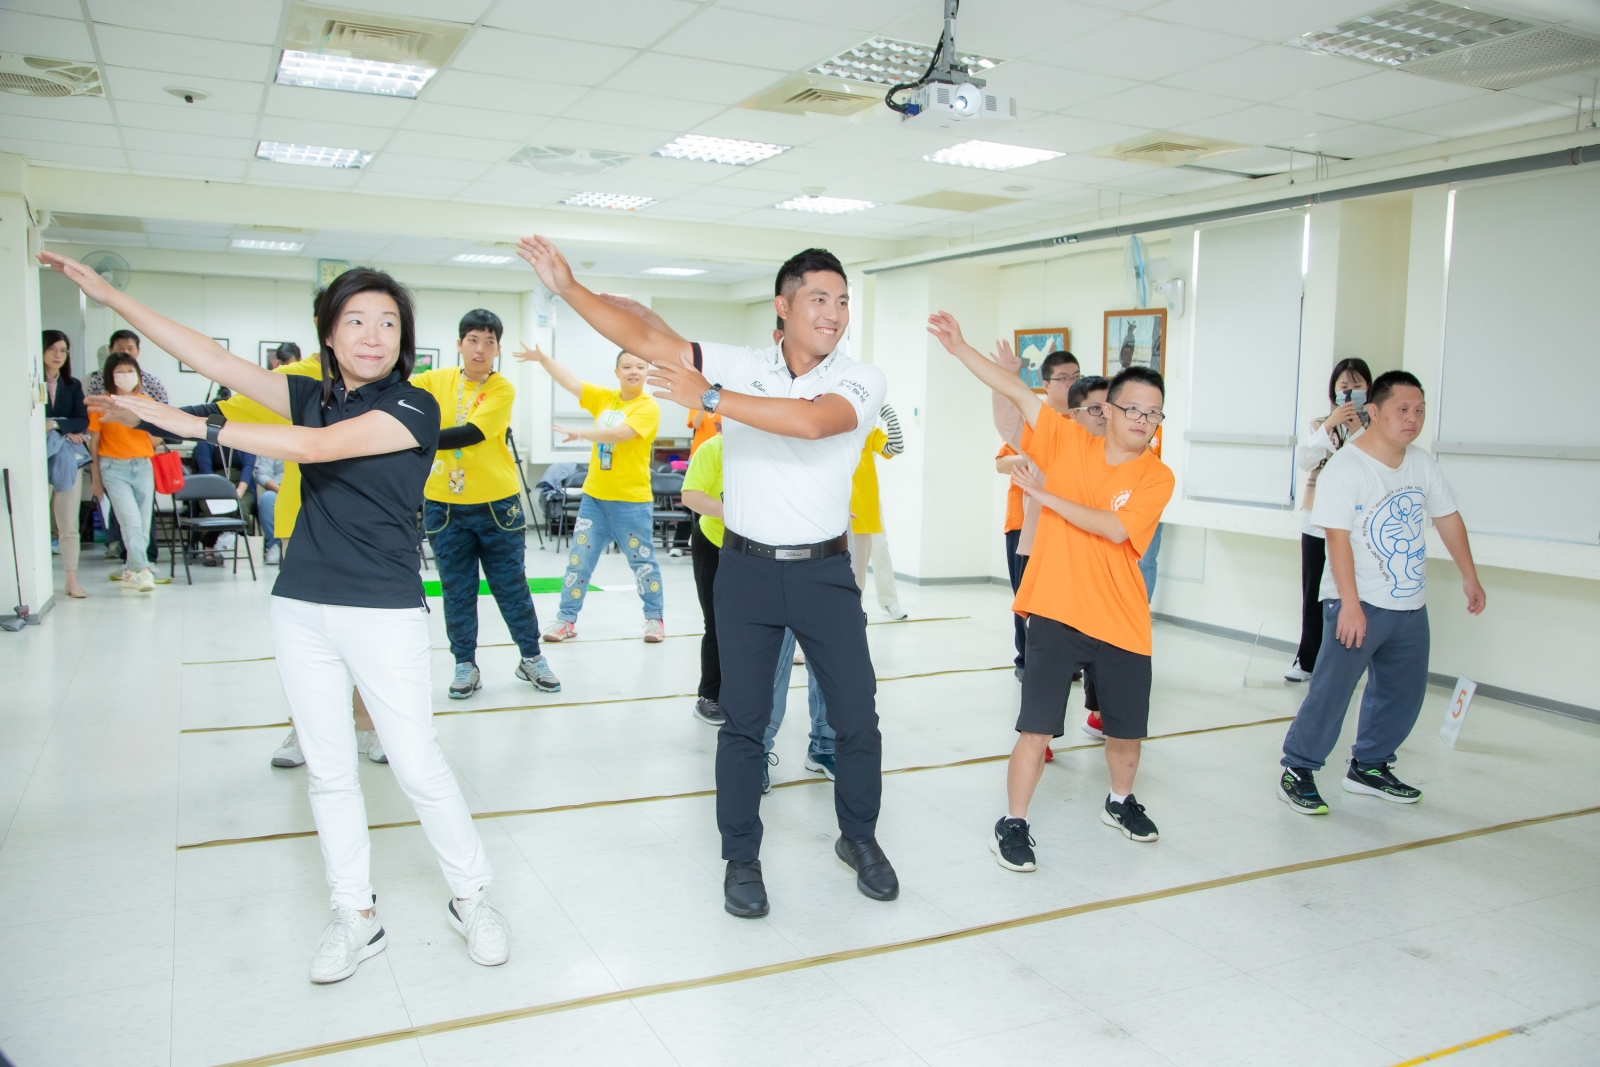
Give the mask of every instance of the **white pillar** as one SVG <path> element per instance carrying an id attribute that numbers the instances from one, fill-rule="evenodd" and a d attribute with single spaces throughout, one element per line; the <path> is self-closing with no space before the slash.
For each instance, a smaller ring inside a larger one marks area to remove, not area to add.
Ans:
<path id="1" fill-rule="evenodd" d="M 39 243 L 27 201 L 27 168 L 23 157 L 0 153 L 0 466 L 10 471 L 12 521 L 0 529 L 0 610 L 8 612 L 18 600 L 18 577 L 13 565 L 13 547 L 20 570 L 20 598 L 36 615 L 49 606 L 53 585 L 49 532 L 48 483 L 46 463 L 38 267 L 32 255 Z M 12 541 L 11 525 L 15 526 L 15 545 Z"/>

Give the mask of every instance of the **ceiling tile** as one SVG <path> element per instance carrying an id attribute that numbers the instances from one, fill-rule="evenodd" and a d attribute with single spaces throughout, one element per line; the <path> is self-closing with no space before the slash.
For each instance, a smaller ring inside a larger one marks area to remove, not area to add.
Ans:
<path id="1" fill-rule="evenodd" d="M 699 202 L 677 199 L 648 209 L 650 218 L 681 219 L 679 220 L 729 221 L 747 212 L 749 207 L 724 201 L 718 202 Z"/>
<path id="2" fill-rule="evenodd" d="M 266 86 L 260 81 L 247 82 L 229 79 L 180 75 L 107 65 L 105 72 L 108 92 L 113 101 L 119 104 L 125 101 L 195 108 L 199 110 L 240 112 L 254 114 L 259 111 Z M 183 103 L 164 91 L 165 87 L 173 85 L 198 89 L 210 94 L 210 99 L 192 105 Z"/>
<path id="3" fill-rule="evenodd" d="M 479 181 L 468 185 L 456 198 L 461 199 L 519 206 L 536 206 L 553 204 L 563 193 L 540 187 L 535 187 L 514 183 Z"/>
<path id="4" fill-rule="evenodd" d="M 466 42 L 451 63 L 450 69 L 508 76 L 516 76 L 535 70 L 542 80 L 579 85 L 597 85 L 614 73 L 634 54 L 634 50 L 604 45 L 569 41 L 480 27 Z"/>
<path id="5" fill-rule="evenodd" d="M 411 195 L 432 198 L 450 198 L 461 192 L 469 184 L 465 180 L 414 175 L 367 173 L 357 185 L 357 192 L 396 195 Z"/>
<path id="6" fill-rule="evenodd" d="M 401 130 L 394 133 L 385 148 L 385 153 L 437 156 L 460 160 L 477 161 L 488 163 L 502 161 L 522 146 L 520 141 L 481 139 L 426 132 Z"/>
<path id="7" fill-rule="evenodd" d="M 724 165 L 641 154 L 606 173 L 622 177 L 659 178 L 676 182 L 686 182 L 698 188 L 719 181 L 728 176 L 729 168 Z M 526 169 L 523 173 L 532 174 L 538 173 Z"/>
<path id="8" fill-rule="evenodd" d="M 804 177 L 814 177 L 820 182 L 851 177 L 874 169 L 874 160 L 861 154 L 800 146 L 758 164 L 765 170 L 790 173 L 799 181 Z M 800 184 L 814 184 L 802 180 Z"/>
<path id="9" fill-rule="evenodd" d="M 495 111 L 417 100 L 403 125 L 407 130 L 516 141 L 520 144 L 528 141 L 536 130 L 546 122 L 547 116 L 520 115 L 504 111 Z"/>
<path id="10" fill-rule="evenodd" d="M 537 143 L 559 147 L 595 148 L 628 153 L 647 153 L 674 138 L 675 132 L 653 130 L 558 118 L 551 120 L 537 132 Z"/>
<path id="11" fill-rule="evenodd" d="M 768 188 L 752 188 L 721 183 L 689 191 L 674 199 L 673 203 L 706 204 L 723 204 L 741 211 L 759 207 L 768 207 L 775 201 L 775 192 Z"/>
<path id="12" fill-rule="evenodd" d="M 555 115 L 579 99 L 586 91 L 585 86 L 544 81 L 538 81 L 465 71 L 445 70 L 435 77 L 424 91 L 419 102 L 432 102 L 486 110 L 538 115 Z"/>
<path id="13" fill-rule="evenodd" d="M 113 149 L 78 143 L 40 141 L 9 136 L 0 127 L 0 152 L 24 156 L 31 162 L 47 166 L 52 164 L 91 165 L 117 170 L 125 169 L 124 154 L 119 147 Z"/>
<path id="14" fill-rule="evenodd" d="M 153 248 L 224 253 L 230 250 L 230 238 L 166 234 L 146 234 L 147 244 Z M 221 162 L 212 160 L 207 162 L 215 164 Z M 241 176 L 244 168 L 241 164 Z"/>
<path id="15" fill-rule="evenodd" d="M 1438 142 L 1440 138 L 1434 135 L 1380 125 L 1354 124 L 1304 139 L 1299 145 L 1309 151 L 1320 151 L 1336 156 L 1358 159 L 1383 155 Z M 1304 159 L 1296 158 L 1296 169 L 1307 164 Z M 1219 162 L 1218 166 L 1229 166 Z"/>
<path id="16" fill-rule="evenodd" d="M 674 127 L 679 132 L 693 132 L 704 135 L 794 146 L 807 144 L 849 125 L 851 120 L 835 116 L 794 115 L 739 108 L 728 108 L 708 120 L 691 127 Z"/>
<path id="17" fill-rule="evenodd" d="M 88 0 L 89 15 L 96 24 L 106 24 L 227 41 L 267 45 L 277 43 L 281 5 L 257 0 L 164 0 L 156 4 L 144 0 Z"/>
<path id="18" fill-rule="evenodd" d="M 92 247 L 148 247 L 148 240 L 145 234 L 110 231 L 65 229 L 61 231 L 71 243 Z"/>
<path id="19" fill-rule="evenodd" d="M 162 175 L 194 179 L 213 179 L 242 181 L 250 164 L 250 158 L 222 158 L 186 155 L 165 151 L 137 151 L 131 145 L 128 154 L 131 167 L 135 173 Z M 157 244 L 152 236 L 151 247 L 180 247 L 172 244 Z M 179 240 L 171 235 L 161 235 L 164 240 Z M 200 240 L 196 238 L 182 238 L 186 240 Z"/>
<path id="20" fill-rule="evenodd" d="M 472 24 L 477 22 L 493 4 L 495 0 L 383 0 L 381 10 L 387 14 Z M 372 8 L 377 9 L 378 5 L 374 4 Z"/>
<path id="21" fill-rule="evenodd" d="M 486 19 L 486 25 L 551 37 L 638 48 L 648 46 L 698 10 L 698 5 L 680 0 L 585 0 L 580 4 L 562 0 L 511 0 L 496 5 Z"/>
<path id="22" fill-rule="evenodd" d="M 267 77 L 270 72 L 275 50 L 262 45 L 240 44 L 118 26 L 98 26 L 96 32 L 103 60 L 108 64 L 146 70 L 162 71 L 177 75 L 228 78 Z"/>
<path id="23" fill-rule="evenodd" d="M 95 58 L 94 49 L 87 28 L 81 19 L 51 18 L 12 10 L 0 9 L 0 41 L 4 41 L 6 52 L 18 52 L 41 57 L 87 62 L 93 62 Z"/>
<path id="24" fill-rule="evenodd" d="M 299 118 L 373 126 L 391 127 L 400 125 L 416 102 L 408 99 L 371 94 L 272 84 L 268 86 L 263 113 L 287 118 Z"/>
<path id="25" fill-rule="evenodd" d="M 0 93 L 0 130 L 4 129 L 5 116 L 27 116 L 49 121 L 60 121 L 110 123 L 114 121 L 110 105 L 106 100 L 86 97 L 67 97 L 55 98 L 27 97 L 9 93 Z"/>
<path id="26" fill-rule="evenodd" d="M 860 31 L 846 27 L 811 24 L 709 6 L 654 47 L 655 51 L 703 59 L 724 61 L 738 59 L 780 71 L 802 70 L 860 42 Z"/>
<path id="27" fill-rule="evenodd" d="M 1379 70 L 1361 78 L 1288 97 L 1279 101 L 1283 106 L 1358 121 L 1375 121 L 1462 100 L 1491 98 L 1494 94 L 1488 91 L 1427 78 L 1399 71 Z M 1356 61 L 1338 60 L 1354 65 Z"/>
<path id="28" fill-rule="evenodd" d="M 1165 79 L 1166 84 L 1261 102 L 1274 102 L 1295 94 L 1363 77 L 1373 72 L 1370 65 L 1280 44 L 1270 44 L 1212 63 L 1185 71 Z"/>
<path id="29" fill-rule="evenodd" d="M 148 218 L 143 220 L 144 229 L 147 234 L 162 234 L 172 236 L 221 238 L 229 237 L 233 230 L 232 224 L 223 223 Z"/>
<path id="30" fill-rule="evenodd" d="M 364 173 L 358 170 L 327 168 L 281 164 L 259 161 L 255 161 L 250 166 L 247 178 L 250 183 L 284 186 L 344 189 L 352 188 Z"/>
<path id="31" fill-rule="evenodd" d="M 888 32 L 884 27 L 914 11 L 929 7 L 923 0 L 809 0 L 803 10 L 808 20 L 829 25 L 845 26 L 864 31 Z M 792 0 L 722 0 L 721 6 L 776 17 L 793 17 L 797 9 Z"/>
<path id="32" fill-rule="evenodd" d="M 1246 144 L 1277 144 L 1297 146 L 1302 139 L 1347 125 L 1346 120 L 1260 103 L 1240 111 L 1178 126 L 1177 131 Z"/>
<path id="33" fill-rule="evenodd" d="M 38 15 L 71 19 L 81 19 L 82 11 L 78 0 L 7 0 L 6 8 Z"/>
<path id="34" fill-rule="evenodd" d="M 1113 23 L 1123 16 L 1107 9 L 1061 0 L 986 0 L 961 11 L 958 29 L 958 47 L 1006 59 L 1050 53 L 1061 43 Z M 935 43 L 942 29 L 942 20 L 937 16 L 930 19 L 923 15 L 921 32 L 910 39 Z M 913 20 L 907 18 L 897 24 L 904 27 Z"/>
<path id="35" fill-rule="evenodd" d="M 1194 0 L 1168 0 L 1142 12 L 1148 17 L 1214 30 L 1250 36 L 1265 41 L 1279 41 L 1315 30 L 1332 26 L 1374 9 L 1373 0 Z"/>
<path id="36" fill-rule="evenodd" d="M 481 161 L 382 152 L 375 156 L 362 173 L 372 173 L 454 179 L 464 181 L 477 179 L 488 169 L 488 165 Z"/>
<path id="37" fill-rule="evenodd" d="M 1166 128 L 1241 109 L 1249 105 L 1247 101 L 1196 91 L 1146 83 L 1141 86 L 1072 108 L 1069 113 L 1075 116 L 1150 128 Z"/>
<path id="38" fill-rule="evenodd" d="M 30 116 L 0 115 L 0 137 L 43 141 L 55 141 L 91 147 L 107 148 L 120 147 L 116 126 L 106 124 L 52 121 L 48 119 Z"/>
<path id="39" fill-rule="evenodd" d="M 1569 118 L 1575 113 L 1575 108 L 1496 93 L 1486 94 L 1479 99 L 1461 101 L 1386 119 L 1384 124 L 1445 137 L 1463 137 L 1558 118 Z"/>
<path id="40" fill-rule="evenodd" d="M 270 116 L 263 116 L 260 123 L 259 137 L 263 140 L 287 143 L 360 149 L 375 151 L 382 148 L 391 135 L 391 131 L 384 128 Z"/>
<path id="41" fill-rule="evenodd" d="M 1157 80 L 1249 49 L 1256 43 L 1250 39 L 1140 18 L 1129 17 L 1066 42 L 1049 54 L 1036 54 L 1032 58 L 1067 68 L 1146 80 Z"/>
<path id="42" fill-rule="evenodd" d="M 254 158 L 257 141 L 252 138 L 234 138 L 178 133 L 167 131 L 140 129 L 123 129 L 124 142 L 129 152 L 137 151 L 149 154 L 170 153 L 177 155 L 248 161 Z"/>
<path id="43" fill-rule="evenodd" d="M 988 88 L 1014 96 L 1022 108 L 1050 111 L 1062 110 L 1132 88 L 1140 83 L 1129 79 L 1100 74 L 1066 70 L 1030 60 L 1021 60 L 1002 64 L 987 75 Z"/>
<path id="44" fill-rule="evenodd" d="M 800 192 L 799 186 L 806 183 L 797 180 L 793 174 L 763 170 L 760 165 L 739 169 L 718 183 L 716 189 L 739 189 L 761 191 L 770 194 L 782 193 L 786 196 L 792 196 Z"/>
<path id="45" fill-rule="evenodd" d="M 232 137 L 249 137 L 254 134 L 257 120 L 254 114 L 207 110 L 198 106 L 178 103 L 173 106 L 126 102 L 117 105 L 117 116 L 123 129 L 164 130 L 178 133 Z"/>
<path id="46" fill-rule="evenodd" d="M 1011 124 L 995 124 L 971 136 L 1006 144 L 1073 153 L 1083 152 L 1114 144 L 1146 132 L 1147 128 L 1064 115 L 1049 115 L 1026 122 Z"/>
<path id="47" fill-rule="evenodd" d="M 924 155 L 955 144 L 967 138 L 959 133 L 950 134 L 904 126 L 895 121 L 883 124 L 864 122 L 850 123 L 808 142 L 810 147 L 858 154 L 870 158 L 917 159 Z M 997 123 L 983 128 L 1012 130 L 1017 124 Z"/>
<path id="48" fill-rule="evenodd" d="M 1069 182 L 1092 184 L 1107 182 L 1144 173 L 1148 170 L 1144 165 L 1116 160 L 1085 156 L 1068 156 L 1003 173 L 1014 177 L 1017 182 L 1026 183 L 1035 176 Z"/>
<path id="49" fill-rule="evenodd" d="M 562 113 L 563 118 L 669 130 L 688 130 L 722 111 L 724 105 L 666 98 L 653 94 L 594 89 Z"/>
<path id="50" fill-rule="evenodd" d="M 650 52 L 642 54 L 604 83 L 608 89 L 652 94 L 675 99 L 692 100 L 729 105 L 739 103 L 774 83 L 781 76 L 770 69 L 701 60 Z"/>
<path id="51" fill-rule="evenodd" d="M 1117 180 L 1114 184 L 1115 188 L 1165 195 L 1174 195 L 1199 191 L 1226 185 L 1241 185 L 1250 180 L 1232 176 L 1179 168 L 1146 168 L 1148 173 Z"/>

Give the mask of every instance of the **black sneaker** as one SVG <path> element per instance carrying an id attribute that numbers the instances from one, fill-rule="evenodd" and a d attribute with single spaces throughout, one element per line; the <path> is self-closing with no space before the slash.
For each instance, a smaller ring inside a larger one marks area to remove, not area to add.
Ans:
<path id="1" fill-rule="evenodd" d="M 1311 770 L 1307 768 L 1285 767 L 1280 780 L 1279 797 L 1290 805 L 1292 809 L 1300 813 L 1312 815 L 1326 815 L 1329 810 L 1326 803 L 1319 793 Z"/>
<path id="2" fill-rule="evenodd" d="M 1422 796 L 1421 791 L 1400 781 L 1392 772 L 1388 763 L 1382 763 L 1370 768 L 1360 769 L 1355 761 L 1351 760 L 1347 774 L 1342 782 L 1344 790 L 1353 794 L 1373 795 L 1395 803 L 1410 804 L 1418 802 Z"/>
<path id="3" fill-rule="evenodd" d="M 725 714 L 717 701 L 702 697 L 697 699 L 694 708 L 694 714 L 702 721 L 711 725 L 720 726 L 725 722 Z"/>
<path id="4" fill-rule="evenodd" d="M 1102 813 L 1102 821 L 1107 825 L 1116 828 L 1132 841 L 1139 842 L 1154 842 L 1159 836 L 1156 826 L 1145 814 L 1145 809 L 1131 793 L 1124 802 L 1119 804 L 1112 801 L 1109 795 Z"/>
<path id="5" fill-rule="evenodd" d="M 1002 817 L 995 825 L 990 847 L 995 854 L 1000 865 L 1007 870 L 1025 873 L 1036 871 L 1036 858 L 1032 847 L 1035 843 L 1029 832 L 1029 825 L 1025 820 L 1006 817 Z"/>
<path id="6" fill-rule="evenodd" d="M 736 917 L 755 918 L 768 915 L 769 905 L 759 860 L 744 861 L 728 861 L 725 873 L 725 910 Z"/>

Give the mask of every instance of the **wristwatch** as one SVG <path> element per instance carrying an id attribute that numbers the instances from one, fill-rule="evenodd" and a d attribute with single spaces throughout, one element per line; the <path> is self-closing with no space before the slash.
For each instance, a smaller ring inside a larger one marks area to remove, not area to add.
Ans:
<path id="1" fill-rule="evenodd" d="M 218 444 L 218 434 L 227 421 L 227 417 L 219 411 L 206 416 L 206 433 L 205 438 L 208 443 Z"/>
<path id="2" fill-rule="evenodd" d="M 712 384 L 711 388 L 701 394 L 700 399 L 703 409 L 708 414 L 714 414 L 716 409 L 720 402 L 721 392 L 721 384 Z"/>

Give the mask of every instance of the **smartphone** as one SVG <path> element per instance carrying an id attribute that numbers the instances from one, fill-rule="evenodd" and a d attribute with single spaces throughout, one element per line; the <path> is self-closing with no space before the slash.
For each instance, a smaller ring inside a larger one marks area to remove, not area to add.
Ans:
<path id="1" fill-rule="evenodd" d="M 1365 389 L 1343 391 L 1338 394 L 1338 401 L 1340 405 L 1348 403 L 1353 404 L 1360 420 L 1364 427 L 1369 425 L 1370 417 L 1366 410 L 1367 393 Z"/>

